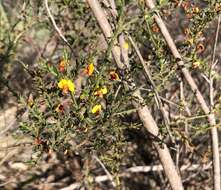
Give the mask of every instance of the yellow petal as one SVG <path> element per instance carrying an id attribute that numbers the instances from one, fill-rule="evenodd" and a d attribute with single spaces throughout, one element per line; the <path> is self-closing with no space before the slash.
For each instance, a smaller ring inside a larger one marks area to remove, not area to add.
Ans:
<path id="1" fill-rule="evenodd" d="M 101 112 L 102 107 L 101 106 L 99 103 L 98 105 L 96 105 L 92 108 L 91 112 L 94 114 Z"/>
<path id="2" fill-rule="evenodd" d="M 61 79 L 58 84 L 58 87 L 63 90 L 63 92 L 67 93 L 68 91 L 73 92 L 75 91 L 75 87 L 74 83 L 70 80 L 65 79 Z"/>
<path id="3" fill-rule="evenodd" d="M 68 88 L 70 92 L 74 92 L 75 91 L 75 87 L 74 83 L 70 80 L 67 81 Z"/>
<path id="4" fill-rule="evenodd" d="M 86 74 L 90 76 L 93 74 L 94 70 L 94 64 L 92 63 L 90 63 L 85 70 Z"/>
<path id="5" fill-rule="evenodd" d="M 106 95 L 108 91 L 106 87 L 103 87 L 101 90 L 101 91 L 104 96 L 105 93 Z"/>
<path id="6" fill-rule="evenodd" d="M 61 79 L 58 84 L 58 87 L 62 89 L 63 89 L 64 85 L 66 84 L 66 80 L 65 79 Z"/>

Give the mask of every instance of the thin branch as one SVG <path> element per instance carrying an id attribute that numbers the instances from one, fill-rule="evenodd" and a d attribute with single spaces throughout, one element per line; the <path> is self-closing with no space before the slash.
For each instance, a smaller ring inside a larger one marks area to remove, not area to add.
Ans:
<path id="1" fill-rule="evenodd" d="M 180 54 L 164 22 L 157 11 L 155 10 L 155 6 L 152 0 L 146 0 L 146 5 L 151 9 L 155 11 L 154 14 L 154 18 L 160 29 L 173 55 L 177 60 L 178 58 L 178 66 L 180 66 L 182 73 L 195 95 L 201 107 L 205 114 L 208 114 L 208 120 L 210 125 L 212 126 L 211 131 L 212 136 L 213 162 L 214 182 L 214 190 L 219 190 L 221 189 L 220 184 L 220 167 L 219 148 L 219 144 L 217 128 L 215 127 L 216 123 L 215 117 L 214 113 L 212 113 L 201 93 L 187 68 L 184 65 L 184 63 Z"/>
<path id="2" fill-rule="evenodd" d="M 169 104 L 173 105 L 175 107 L 179 108 L 181 106 L 179 104 L 175 103 L 172 101 L 165 98 L 161 96 L 159 96 L 161 100 L 168 103 Z"/>
<path id="3" fill-rule="evenodd" d="M 53 16 L 49 8 L 48 4 L 48 0 L 44 0 L 46 11 L 50 19 L 55 30 L 63 41 L 65 42 L 72 52 L 73 52 L 73 50 L 71 46 L 65 37 L 62 33 L 58 26 L 57 25 Z"/>
<path id="4" fill-rule="evenodd" d="M 184 108 L 186 112 L 188 117 L 191 117 L 191 112 L 189 108 L 185 99 L 184 92 L 184 84 L 183 79 L 184 78 L 180 77 L 180 99 L 181 103 Z M 188 124 L 189 123 L 185 122 L 185 132 L 188 137 L 189 135 L 189 133 Z"/>
<path id="5" fill-rule="evenodd" d="M 214 46 L 213 50 L 212 59 L 212 64 L 210 65 L 213 65 L 215 61 L 216 52 L 218 39 L 219 35 L 220 23 L 221 19 L 221 15 L 219 13 L 217 24 L 217 28 L 216 33 Z"/>
<path id="6" fill-rule="evenodd" d="M 209 82 L 209 89 L 210 97 L 209 95 L 210 99 L 210 109 L 212 113 L 214 106 L 214 90 L 213 86 L 214 82 L 214 78 L 213 73 L 215 65 L 218 63 L 218 59 L 217 61 L 212 63 L 210 69 L 209 76 L 209 80 L 208 78 Z"/>
<path id="7" fill-rule="evenodd" d="M 214 105 L 214 97 L 213 82 L 214 80 L 213 79 L 214 75 L 213 77 L 213 72 L 214 68 L 218 61 L 215 62 L 216 52 L 218 40 L 219 34 L 220 24 L 221 16 L 220 13 L 218 18 L 217 25 L 215 40 L 213 51 L 212 57 L 212 61 L 210 65 L 209 78 L 210 94 L 210 109 L 212 112 Z"/>
<path id="8" fill-rule="evenodd" d="M 180 99 L 183 105 L 188 117 L 192 116 L 191 115 L 191 112 L 188 106 L 187 107 L 187 103 L 185 99 L 184 92 L 184 87 L 182 78 L 181 77 L 180 84 Z"/>
<path id="9" fill-rule="evenodd" d="M 111 182 L 114 188 L 115 186 L 116 188 L 116 185 L 111 174 L 110 173 L 106 168 L 99 158 L 97 156 L 93 155 L 93 157 L 101 166 L 107 175 L 108 178 Z"/>

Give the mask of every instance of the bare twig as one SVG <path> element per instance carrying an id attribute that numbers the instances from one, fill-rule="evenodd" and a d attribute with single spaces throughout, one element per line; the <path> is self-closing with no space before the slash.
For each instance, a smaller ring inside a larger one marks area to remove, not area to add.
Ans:
<path id="1" fill-rule="evenodd" d="M 214 68 L 218 61 L 215 61 L 216 53 L 218 38 L 219 34 L 220 24 L 221 16 L 219 15 L 217 24 L 217 28 L 216 33 L 214 46 L 213 51 L 212 57 L 212 61 L 210 65 L 209 78 L 210 94 L 210 109 L 212 112 L 214 105 L 214 97 L 213 82 L 214 81 L 213 78 L 214 78 L 213 73 Z"/>
<path id="2" fill-rule="evenodd" d="M 99 158 L 97 156 L 93 155 L 93 157 L 101 166 L 107 175 L 108 178 L 111 182 L 114 188 L 115 186 L 116 188 L 116 185 L 111 174 L 110 173 L 106 168 Z"/>
<path id="3" fill-rule="evenodd" d="M 71 45 L 69 43 L 65 37 L 62 33 L 58 26 L 57 25 L 51 12 L 48 5 L 48 0 L 44 0 L 46 10 L 49 17 L 55 30 L 63 41 L 66 43 L 69 48 L 70 48 L 71 52 L 73 52 Z"/>
<path id="4" fill-rule="evenodd" d="M 191 112 L 188 106 L 187 107 L 187 102 L 186 102 L 184 94 L 184 89 L 183 80 L 181 77 L 180 82 L 180 97 L 182 104 L 183 105 L 188 117 L 192 116 L 191 115 Z"/>
<path id="5" fill-rule="evenodd" d="M 215 61 L 216 51 L 219 34 L 220 24 L 221 19 L 221 15 L 219 13 L 217 24 L 217 28 L 216 33 L 214 46 L 213 50 L 212 59 L 212 65 L 213 65 Z"/>
<path id="6" fill-rule="evenodd" d="M 153 143 L 158 152 L 160 159 L 167 177 L 168 177 L 171 187 L 175 190 L 183 190 L 183 186 L 181 180 L 181 179 L 177 172 L 169 151 L 166 145 L 165 144 L 161 145 L 153 140 Z M 143 106 L 140 104 L 144 102 L 140 94 L 140 90 L 136 90 L 133 95 L 136 100 L 139 100 L 137 101 L 133 101 L 134 106 L 137 108 L 139 116 L 144 126 L 148 131 L 150 133 L 154 136 L 159 136 L 159 130 L 147 106 Z M 96 18 L 106 38 L 107 39 L 112 36 L 113 33 L 110 25 L 98 1 L 96 0 L 87 0 L 87 4 L 88 3 Z M 124 65 L 120 60 L 120 56 L 119 52 L 115 51 L 117 46 L 114 46 L 112 50 L 113 55 L 118 67 L 122 69 Z"/>
<path id="7" fill-rule="evenodd" d="M 218 141 L 219 143 L 217 132 L 217 128 L 215 127 L 216 123 L 215 116 L 210 110 L 206 102 L 198 88 L 190 73 L 187 68 L 184 67 L 184 63 L 180 54 L 167 28 L 159 14 L 155 9 L 155 6 L 152 0 L 146 0 L 146 4 L 150 9 L 155 10 L 154 17 L 154 18 L 160 29 L 172 53 L 175 58 L 179 59 L 178 63 L 177 63 L 181 68 L 181 70 L 185 78 L 195 95 L 201 107 L 205 114 L 208 114 L 208 120 L 210 125 L 213 126 L 211 129 L 212 138 L 213 160 L 214 183 L 214 189 L 216 190 L 220 190 L 220 167 L 219 150 Z"/>
<path id="8" fill-rule="evenodd" d="M 184 90 L 183 79 L 184 78 L 180 77 L 180 97 L 181 103 L 184 108 L 186 112 L 188 117 L 191 117 L 191 112 L 188 106 L 186 100 L 185 102 Z M 189 123 L 185 122 L 185 132 L 188 137 L 189 135 L 189 133 L 188 124 Z"/>

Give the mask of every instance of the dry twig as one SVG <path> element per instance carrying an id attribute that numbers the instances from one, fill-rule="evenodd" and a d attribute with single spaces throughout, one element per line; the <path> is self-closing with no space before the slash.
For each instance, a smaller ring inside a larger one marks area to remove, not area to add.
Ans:
<path id="1" fill-rule="evenodd" d="M 48 0 L 44 0 L 45 6 L 48 16 L 50 19 L 55 30 L 63 41 L 66 43 L 69 48 L 70 48 L 71 52 L 73 52 L 71 45 L 69 43 L 65 37 L 62 33 L 61 31 L 57 25 L 53 16 L 49 8 L 48 4 Z"/>
<path id="2" fill-rule="evenodd" d="M 108 178 L 111 182 L 114 188 L 115 186 L 116 188 L 116 185 L 111 174 L 110 173 L 106 168 L 99 158 L 98 157 L 94 155 L 93 157 L 101 166 L 107 175 Z"/>

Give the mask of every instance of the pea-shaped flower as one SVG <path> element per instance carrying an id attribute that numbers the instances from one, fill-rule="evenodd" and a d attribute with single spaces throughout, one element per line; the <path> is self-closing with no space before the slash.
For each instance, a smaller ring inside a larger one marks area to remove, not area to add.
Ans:
<path id="1" fill-rule="evenodd" d="M 99 104 L 98 104 L 94 106 L 93 107 L 91 110 L 92 113 L 95 114 L 99 114 L 101 112 L 102 108 L 103 107 Z"/>
<path id="2" fill-rule="evenodd" d="M 67 79 L 61 79 L 58 84 L 58 86 L 62 91 L 65 95 L 66 94 L 69 92 L 73 93 L 75 90 L 75 86 L 73 82 L 71 80 Z"/>

